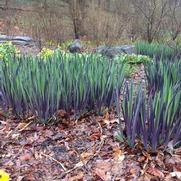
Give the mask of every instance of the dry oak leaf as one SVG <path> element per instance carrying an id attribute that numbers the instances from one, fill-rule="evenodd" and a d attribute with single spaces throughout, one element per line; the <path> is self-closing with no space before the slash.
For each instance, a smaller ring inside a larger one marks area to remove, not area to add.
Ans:
<path id="1" fill-rule="evenodd" d="M 75 181 L 82 180 L 84 176 L 84 173 L 83 172 L 79 172 L 77 175 L 70 178 L 69 177 L 69 181 Z"/>
<path id="2" fill-rule="evenodd" d="M 65 117 L 67 114 L 68 113 L 64 110 L 58 110 L 57 113 L 57 115 L 61 117 Z"/>
<path id="3" fill-rule="evenodd" d="M 95 132 L 88 138 L 92 141 L 95 141 L 99 139 L 100 139 L 101 135 L 101 133 L 99 132 Z"/>
<path id="4" fill-rule="evenodd" d="M 26 153 L 20 156 L 20 158 L 21 161 L 27 161 L 31 159 L 32 158 L 32 154 L 28 153 Z"/>
<path id="5" fill-rule="evenodd" d="M 106 172 L 110 170 L 112 166 L 111 160 L 109 159 L 107 160 L 97 160 L 95 164 L 95 167 L 93 168 L 98 168 L 105 171 Z"/>
<path id="6" fill-rule="evenodd" d="M 104 170 L 97 168 L 94 170 L 94 173 L 98 176 L 104 181 L 110 181 L 111 180 L 111 176 L 110 172 L 105 172 Z"/>
<path id="7" fill-rule="evenodd" d="M 161 171 L 154 167 L 151 167 L 147 169 L 147 173 L 148 173 L 152 175 L 160 178 L 164 178 L 164 175 Z"/>
<path id="8" fill-rule="evenodd" d="M 91 152 L 84 152 L 80 155 L 81 159 L 82 160 L 86 160 L 92 156 L 95 155 Z"/>
<path id="9" fill-rule="evenodd" d="M 145 156 L 141 156 L 138 158 L 138 162 L 143 162 L 147 159 L 146 158 Z"/>
<path id="10" fill-rule="evenodd" d="M 113 156 L 115 160 L 122 161 L 125 159 L 125 156 L 123 152 L 121 152 L 123 151 L 118 148 L 116 148 L 112 150 L 114 150 Z"/>
<path id="11" fill-rule="evenodd" d="M 111 160 L 107 159 L 109 160 L 97 160 L 95 166 L 93 170 L 94 173 L 104 181 L 109 181 L 111 178 L 111 173 L 110 175 L 111 167 L 112 167 Z"/>

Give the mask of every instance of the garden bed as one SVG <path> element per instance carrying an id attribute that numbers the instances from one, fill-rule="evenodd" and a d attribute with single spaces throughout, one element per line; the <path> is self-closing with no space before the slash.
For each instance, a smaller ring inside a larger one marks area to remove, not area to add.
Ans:
<path id="1" fill-rule="evenodd" d="M 38 56 L 20 56 L 13 46 L 14 55 L 2 52 L 3 60 L 1 67 L 1 105 L 3 109 L 1 113 L 0 136 L 0 155 L 0 167 L 8 172 L 13 180 L 106 180 L 151 180 L 155 179 L 166 180 L 179 179 L 181 171 L 180 158 L 181 151 L 179 147 L 181 134 L 180 113 L 181 94 L 180 85 L 180 71 L 181 65 L 179 61 L 172 62 L 160 60 L 160 62 L 152 61 L 148 57 L 132 55 L 123 55 L 110 60 L 97 54 L 71 54 L 62 52 L 58 49 L 54 51 L 45 48 Z M 136 65 L 136 71 L 130 71 Z M 121 101 L 119 95 L 122 90 Z"/>

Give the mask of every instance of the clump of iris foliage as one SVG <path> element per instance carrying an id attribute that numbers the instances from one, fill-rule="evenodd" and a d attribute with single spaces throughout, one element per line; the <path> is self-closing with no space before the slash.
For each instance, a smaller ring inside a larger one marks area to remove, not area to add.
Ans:
<path id="1" fill-rule="evenodd" d="M 73 109 L 77 112 L 80 112 L 84 110 L 99 110 L 103 107 L 111 107 L 114 103 L 114 93 L 116 89 L 121 89 L 124 78 L 124 68 L 123 64 L 117 64 L 99 55 L 93 54 L 71 54 L 61 53 L 60 51 L 56 51 L 51 57 L 45 59 L 38 56 L 34 57 L 26 56 L 14 57 L 10 56 L 8 62 L 3 61 L 1 68 L 0 90 L 1 92 L 5 108 L 12 108 L 15 114 L 21 116 L 29 112 L 33 113 L 38 116 L 39 120 L 45 123 L 54 115 L 57 110 L 61 109 L 69 111 Z"/>
<path id="2" fill-rule="evenodd" d="M 167 87 L 168 83 L 170 86 L 173 86 L 178 83 L 181 82 L 181 61 L 177 60 L 173 62 L 168 60 L 166 61 L 161 60 L 163 61 L 157 61 L 149 62 L 146 64 L 145 65 L 145 72 L 148 84 L 148 91 L 149 93 L 153 93 L 157 91 L 162 89 L 166 84 Z"/>
<path id="3" fill-rule="evenodd" d="M 138 68 L 137 64 L 138 65 L 142 63 L 150 62 L 151 60 L 151 58 L 147 56 L 142 55 L 130 54 L 120 54 L 122 55 L 115 56 L 113 60 L 115 62 L 119 63 L 124 64 L 125 71 L 125 75 L 126 77 L 130 77 L 133 73 L 137 72 Z M 56 48 L 58 49 L 52 50 L 48 48 L 43 48 L 41 52 L 37 55 L 40 57 L 45 60 L 49 58 L 54 55 L 57 51 L 61 51 L 61 53 L 69 57 L 74 56 L 72 53 L 69 53 L 62 50 L 61 47 Z M 87 56 L 87 53 L 81 53 L 82 55 Z M 96 54 L 96 56 L 100 56 L 101 58 L 101 55 Z"/>
<path id="4" fill-rule="evenodd" d="M 147 42 L 142 41 L 135 44 L 137 52 L 137 53 L 142 55 L 146 55 L 152 58 L 161 59 L 161 58 L 166 59 L 170 59 L 177 58 L 181 57 L 180 51 L 181 53 L 181 47 L 179 46 L 171 47 L 165 44 L 156 43 L 156 42 L 151 43 L 147 43 Z"/>
<path id="5" fill-rule="evenodd" d="M 126 134 L 126 138 L 130 146 L 134 147 L 136 139 L 141 139 L 146 150 L 152 148 L 152 151 L 156 151 L 157 147 L 162 145 L 166 147 L 168 143 L 172 142 L 173 146 L 180 144 L 181 136 L 181 75 L 180 77 L 181 69 L 181 61 L 170 62 L 168 61 L 162 61 L 158 62 L 153 62 L 145 65 L 148 82 L 148 94 L 146 95 L 145 91 L 141 85 L 136 93 L 132 83 L 129 87 L 127 84 L 124 92 L 124 96 L 122 104 L 121 104 L 123 116 L 124 117 Z"/>

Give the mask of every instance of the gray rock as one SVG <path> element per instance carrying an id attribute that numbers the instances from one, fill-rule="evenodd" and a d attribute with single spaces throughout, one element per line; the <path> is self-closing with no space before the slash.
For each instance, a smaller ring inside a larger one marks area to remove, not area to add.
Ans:
<path id="1" fill-rule="evenodd" d="M 29 42 L 17 40 L 0 40 L 0 43 L 5 43 L 3 42 L 11 41 L 13 43 L 11 44 L 18 45 L 25 46 L 29 44 Z"/>
<path id="2" fill-rule="evenodd" d="M 0 35 L 0 41 L 13 41 L 13 40 L 17 41 L 15 40 L 19 41 L 23 41 L 30 42 L 34 40 L 30 37 L 28 36 L 12 36 L 4 35 Z"/>
<path id="3" fill-rule="evenodd" d="M 134 45 L 124 45 L 120 47 L 122 48 L 122 50 L 127 54 L 136 54 L 136 52 L 137 54 L 136 49 Z"/>
<path id="4" fill-rule="evenodd" d="M 13 40 L 21 41 L 32 42 L 34 41 L 31 37 L 27 36 L 17 36 L 13 37 Z"/>
<path id="5" fill-rule="evenodd" d="M 80 40 L 78 39 L 76 39 L 69 45 L 68 50 L 72 53 L 77 53 L 81 52 L 82 45 Z"/>
<path id="6" fill-rule="evenodd" d="M 31 43 L 34 43 L 35 42 L 31 37 L 27 36 L 12 36 L 4 35 L 0 35 L 0 43 L 3 43 L 7 41 L 11 41 L 13 44 L 18 45 L 23 45 L 21 46 L 27 45 Z"/>
<path id="7" fill-rule="evenodd" d="M 113 46 L 115 47 L 107 46 L 100 46 L 96 48 L 96 52 L 102 54 L 104 56 L 108 56 L 106 57 L 111 58 L 115 57 L 115 56 L 123 53 L 130 54 L 136 53 L 136 51 L 135 46 L 131 45 L 124 45 L 120 46 Z"/>
<path id="8" fill-rule="evenodd" d="M 12 37 L 5 35 L 0 35 L 0 40 L 3 41 L 7 41 L 12 39 Z"/>
<path id="9" fill-rule="evenodd" d="M 98 46 L 96 49 L 96 52 L 98 53 L 102 53 L 101 54 L 108 50 L 110 47 L 109 46 L 101 45 L 102 46 Z"/>

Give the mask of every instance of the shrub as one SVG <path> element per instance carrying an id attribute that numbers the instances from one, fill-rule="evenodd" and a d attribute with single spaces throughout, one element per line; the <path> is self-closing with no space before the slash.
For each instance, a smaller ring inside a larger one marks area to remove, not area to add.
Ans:
<path id="1" fill-rule="evenodd" d="M 15 58 L 11 57 L 12 59 L 8 64 L 4 62 L 2 65 L 2 73 L 0 83 L 0 90 L 2 93 L 3 101 L 7 107 L 11 107 L 18 116 L 30 111 L 37 115 L 40 120 L 45 123 L 51 118 L 58 109 L 63 109 L 68 111 L 74 109 L 77 113 L 86 110 L 99 110 L 103 106 L 112 106 L 113 104 L 115 89 L 120 89 L 124 79 L 124 67 L 122 64 L 118 64 L 111 62 L 107 59 L 97 55 L 87 54 L 89 55 L 73 54 L 68 54 L 57 51 L 50 57 L 45 60 L 39 57 L 19 57 Z"/>

